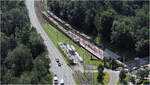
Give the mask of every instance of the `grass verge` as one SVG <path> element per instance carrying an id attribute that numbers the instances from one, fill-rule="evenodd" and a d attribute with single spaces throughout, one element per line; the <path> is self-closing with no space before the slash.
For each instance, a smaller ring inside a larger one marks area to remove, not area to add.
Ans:
<path id="1" fill-rule="evenodd" d="M 82 73 L 84 79 L 88 79 L 88 73 L 84 72 L 86 73 Z"/>
<path id="2" fill-rule="evenodd" d="M 75 74 L 76 73 L 72 74 L 73 77 L 75 81 L 76 85 L 79 85 L 79 83 Z"/>
<path id="3" fill-rule="evenodd" d="M 104 72 L 105 76 L 104 77 L 103 83 L 105 84 L 98 83 L 97 79 L 98 73 L 99 72 L 95 72 L 94 74 L 93 72 L 93 85 L 107 85 L 110 79 L 110 77 L 108 73 L 106 72 Z"/>
<path id="4" fill-rule="evenodd" d="M 65 35 L 54 27 L 52 25 L 48 24 L 41 24 L 41 25 L 45 31 L 48 35 L 49 37 L 57 48 L 58 48 L 58 43 L 60 42 L 67 43 L 73 45 L 76 49 L 77 51 L 84 60 L 85 64 L 94 65 L 98 66 L 100 63 L 103 63 L 99 60 L 95 60 L 97 59 L 91 60 L 91 56 L 93 55 L 90 54 L 82 48 L 80 47 L 71 40 Z"/>

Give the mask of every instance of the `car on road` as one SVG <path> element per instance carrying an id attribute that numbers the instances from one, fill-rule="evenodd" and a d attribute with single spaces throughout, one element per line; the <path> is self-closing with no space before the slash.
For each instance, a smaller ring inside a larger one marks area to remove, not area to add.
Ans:
<path id="1" fill-rule="evenodd" d="M 61 63 L 59 61 L 58 66 L 61 67 Z"/>
<path id="2" fill-rule="evenodd" d="M 58 65 L 60 68 L 62 64 L 60 63 L 59 58 L 57 58 L 55 59 L 58 64 Z"/>
<path id="3" fill-rule="evenodd" d="M 57 57 L 56 60 L 57 64 L 59 61 L 59 59 Z"/>
<path id="4" fill-rule="evenodd" d="M 55 73 L 53 80 L 54 80 L 53 83 L 54 81 L 54 85 L 58 85 L 58 79 L 56 74 Z"/>
<path id="5" fill-rule="evenodd" d="M 64 85 L 64 80 L 62 79 L 61 78 L 60 85 Z"/>

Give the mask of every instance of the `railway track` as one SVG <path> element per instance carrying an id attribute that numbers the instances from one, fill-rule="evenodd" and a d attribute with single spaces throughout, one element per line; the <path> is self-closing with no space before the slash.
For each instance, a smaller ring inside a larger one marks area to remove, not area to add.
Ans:
<path id="1" fill-rule="evenodd" d="M 89 40 L 90 38 L 85 35 L 81 35 L 80 32 L 79 32 L 74 29 L 68 24 L 59 18 L 51 12 L 47 11 L 43 11 L 42 13 L 43 15 L 49 23 L 56 27 L 56 28 L 62 32 L 72 40 L 76 43 L 81 46 L 86 50 L 96 57 L 96 58 L 101 59 L 103 59 L 103 50 L 102 50 L 95 45 L 90 42 Z"/>

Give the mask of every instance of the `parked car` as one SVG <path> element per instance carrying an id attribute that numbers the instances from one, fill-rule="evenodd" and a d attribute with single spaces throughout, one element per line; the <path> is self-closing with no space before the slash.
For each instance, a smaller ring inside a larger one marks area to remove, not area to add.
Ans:
<path id="1" fill-rule="evenodd" d="M 137 67 L 133 67 L 132 70 L 137 70 L 138 68 Z"/>
<path id="2" fill-rule="evenodd" d="M 124 69 L 125 73 L 128 73 L 130 71 L 126 68 Z"/>
<path id="3" fill-rule="evenodd" d="M 58 85 L 58 79 L 56 74 L 55 74 L 53 79 L 54 81 L 54 85 Z"/>
<path id="4" fill-rule="evenodd" d="M 143 69 L 147 68 L 150 69 L 150 64 L 142 66 L 145 68 Z"/>
<path id="5" fill-rule="evenodd" d="M 122 67 L 119 67 L 114 70 L 118 71 L 122 70 Z"/>
<path id="6" fill-rule="evenodd" d="M 147 81 L 142 84 L 144 85 L 150 85 L 150 81 Z"/>

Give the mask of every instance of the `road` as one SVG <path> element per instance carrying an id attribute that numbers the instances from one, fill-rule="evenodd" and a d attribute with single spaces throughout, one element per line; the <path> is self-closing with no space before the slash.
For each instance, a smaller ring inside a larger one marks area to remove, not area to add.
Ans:
<path id="1" fill-rule="evenodd" d="M 59 52 L 58 49 L 57 49 L 49 38 L 48 36 L 43 29 L 40 24 L 40 22 L 39 22 L 35 12 L 34 4 L 34 0 L 25 0 L 25 3 L 27 7 L 29 15 L 30 21 L 32 26 L 36 28 L 37 32 L 40 34 L 43 39 L 48 51 L 48 55 L 51 61 L 51 65 L 50 63 L 51 66 L 50 71 L 51 71 L 58 76 L 59 83 L 61 79 L 63 79 L 65 84 L 66 85 L 75 85 L 75 82 L 72 76 L 73 71 L 72 70 L 65 62 L 62 56 Z M 61 68 L 60 66 L 59 68 L 58 65 L 55 60 L 55 57 L 59 57 L 59 59 L 62 64 Z"/>
<path id="2" fill-rule="evenodd" d="M 119 71 L 115 71 L 108 69 L 104 69 L 104 72 L 108 72 L 108 73 L 110 77 L 110 81 L 109 79 L 108 85 L 117 85 L 117 83 L 119 79 L 119 74 L 120 72 Z"/>

